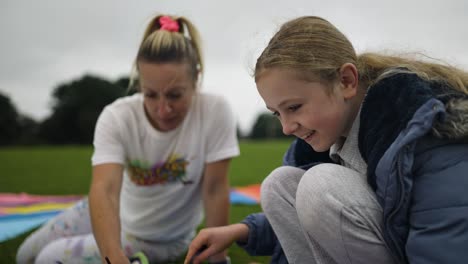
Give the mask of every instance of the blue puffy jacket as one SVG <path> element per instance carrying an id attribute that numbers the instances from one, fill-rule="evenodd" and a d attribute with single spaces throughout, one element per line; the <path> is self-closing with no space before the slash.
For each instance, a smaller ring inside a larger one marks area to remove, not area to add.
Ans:
<path id="1" fill-rule="evenodd" d="M 383 209 L 384 219 L 384 237 L 396 259 L 401 263 L 468 263 L 468 96 L 449 88 L 441 83 L 427 81 L 410 72 L 400 72 L 386 77 L 369 88 L 361 109 L 359 139 L 359 149 L 368 166 L 368 182 L 376 192 L 378 200 Z M 242 246 L 250 253 L 272 253 L 272 263 L 287 263 L 280 245 L 264 214 L 255 214 L 247 217 L 243 222 L 249 225 L 249 242 Z M 314 152 L 306 143 L 297 138 L 284 156 L 284 164 L 306 169 L 320 162 L 332 162 L 327 157 Z"/>

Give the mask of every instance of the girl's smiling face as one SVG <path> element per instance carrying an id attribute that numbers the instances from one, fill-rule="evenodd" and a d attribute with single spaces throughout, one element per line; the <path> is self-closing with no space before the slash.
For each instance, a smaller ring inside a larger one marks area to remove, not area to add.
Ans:
<path id="1" fill-rule="evenodd" d="M 287 135 L 293 135 L 306 141 L 315 151 L 320 152 L 327 151 L 341 136 L 346 136 L 352 124 L 357 111 L 349 99 L 353 98 L 357 89 L 354 89 L 354 95 L 346 83 L 341 82 L 329 83 L 304 81 L 298 74 L 292 70 L 279 68 L 265 69 L 257 80 L 257 89 L 260 95 L 263 99 L 267 108 L 273 112 L 280 120 L 283 128 L 283 133 Z"/>

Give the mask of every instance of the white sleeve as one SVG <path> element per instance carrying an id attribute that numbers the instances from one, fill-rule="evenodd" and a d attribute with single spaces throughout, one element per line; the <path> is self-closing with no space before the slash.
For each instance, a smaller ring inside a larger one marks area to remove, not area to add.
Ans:
<path id="1" fill-rule="evenodd" d="M 92 166 L 106 163 L 116 163 L 125 164 L 125 154 L 122 137 L 119 132 L 120 130 L 119 124 L 117 119 L 109 108 L 110 107 L 105 107 L 101 113 L 97 121 L 94 134 L 94 138 L 93 142 L 94 148 L 94 152 L 92 158 Z"/>
<path id="2" fill-rule="evenodd" d="M 221 97 L 216 97 L 216 102 L 210 105 L 206 110 L 209 116 L 205 130 L 207 136 L 206 141 L 206 158 L 205 162 L 209 163 L 237 156 L 240 154 L 237 136 L 237 123 L 229 104 Z"/>

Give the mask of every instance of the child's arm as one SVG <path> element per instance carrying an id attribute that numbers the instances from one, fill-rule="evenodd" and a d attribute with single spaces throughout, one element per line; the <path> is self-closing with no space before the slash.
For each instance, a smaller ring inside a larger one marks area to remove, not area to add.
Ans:
<path id="1" fill-rule="evenodd" d="M 240 223 L 242 223 L 248 226 L 248 235 L 247 240 L 236 240 L 237 244 L 249 253 L 249 255 L 256 256 L 269 256 L 273 255 L 278 248 L 282 248 L 279 246 L 279 242 L 273 230 L 264 213 L 256 213 L 248 216 Z"/>
<path id="2" fill-rule="evenodd" d="M 201 230 L 191 243 L 186 257 L 184 263 L 186 264 L 191 263 L 198 264 L 209 257 L 225 250 L 235 241 L 246 241 L 249 233 L 248 226 L 240 223 L 226 226 L 207 228 Z"/>

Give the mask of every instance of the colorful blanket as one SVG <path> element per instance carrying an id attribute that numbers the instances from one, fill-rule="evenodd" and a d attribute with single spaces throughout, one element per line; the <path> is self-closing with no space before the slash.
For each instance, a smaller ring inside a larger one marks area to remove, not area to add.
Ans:
<path id="1" fill-rule="evenodd" d="M 10 193 L 0 193 L 0 242 L 13 238 L 37 227 L 44 223 L 63 210 L 69 207 L 79 200 L 84 196 L 76 195 L 55 196 L 34 195 L 23 193 L 18 194 Z M 231 204 L 242 204 L 251 205 L 258 204 L 260 199 L 260 184 L 231 188 L 230 199 Z"/>
<path id="2" fill-rule="evenodd" d="M 233 204 L 245 204 L 250 205 L 259 204 L 260 200 L 260 184 L 255 184 L 247 186 L 232 188 L 230 192 L 230 203 Z"/>

